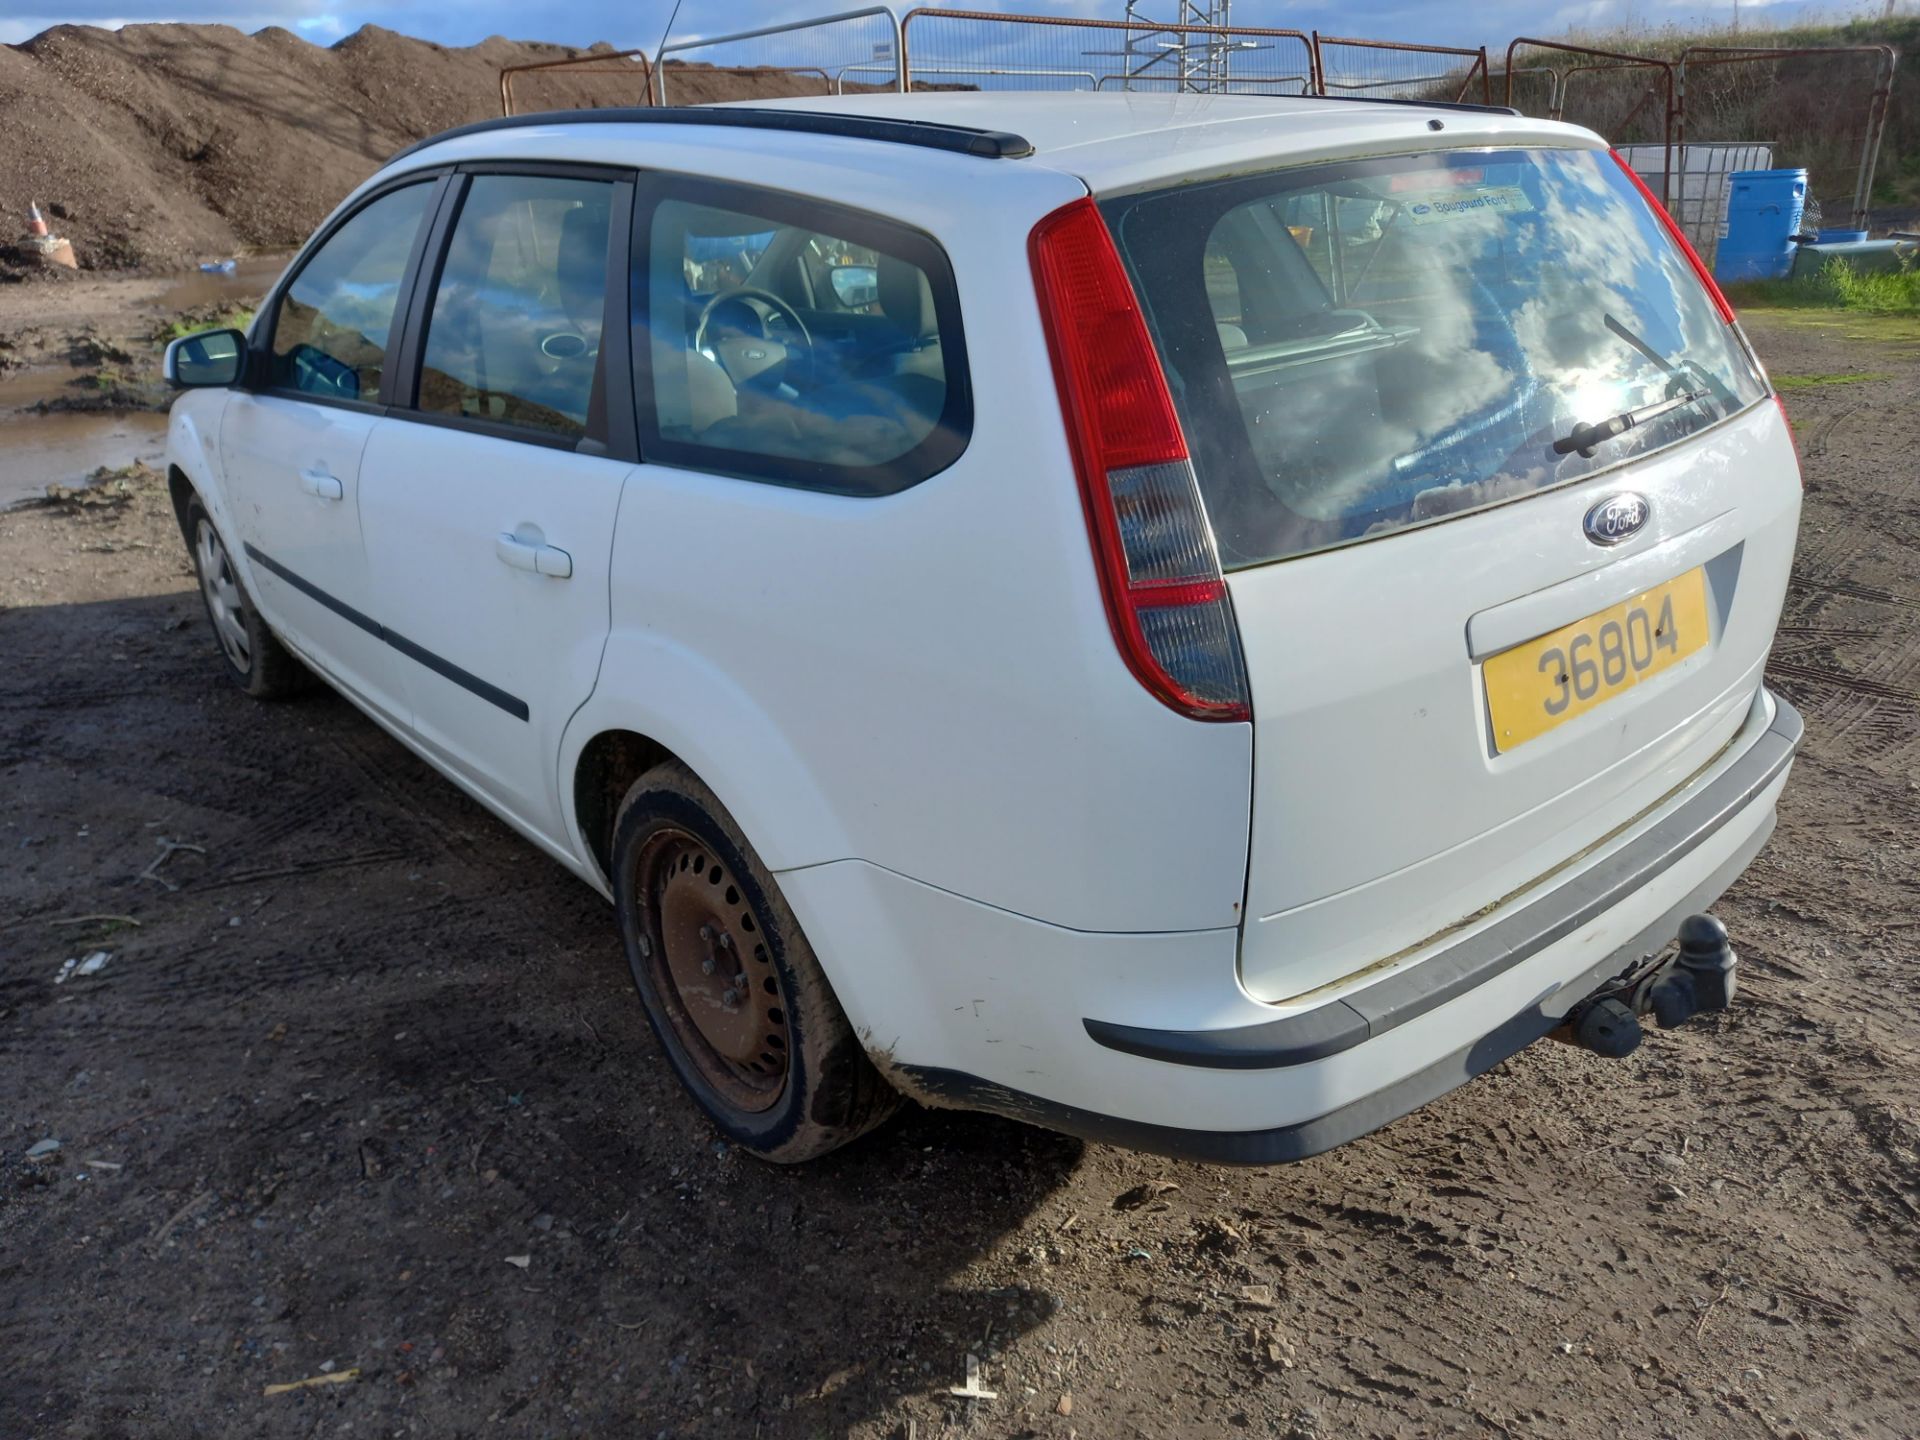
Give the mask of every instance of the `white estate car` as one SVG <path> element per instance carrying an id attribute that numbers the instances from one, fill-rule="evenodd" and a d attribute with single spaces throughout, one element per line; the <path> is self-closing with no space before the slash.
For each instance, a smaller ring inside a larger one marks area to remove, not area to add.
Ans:
<path id="1" fill-rule="evenodd" d="M 1730 997 L 1733 957 L 1710 905 L 1768 838 L 1801 725 L 1761 684 L 1793 552 L 1801 490 L 1788 424 L 1724 300 L 1638 180 L 1588 131 L 1484 108 L 1249 96 L 943 94 L 537 116 L 470 125 L 404 151 L 347 200 L 292 263 L 251 330 L 195 336 L 171 349 L 170 481 L 226 664 L 252 695 L 285 695 L 310 670 L 615 904 L 639 992 L 670 1063 L 726 1136 L 776 1161 L 813 1156 L 877 1124 L 905 1093 L 1182 1156 L 1260 1164 L 1318 1153 L 1428 1101 L 1551 1031 L 1608 1054 Z"/>

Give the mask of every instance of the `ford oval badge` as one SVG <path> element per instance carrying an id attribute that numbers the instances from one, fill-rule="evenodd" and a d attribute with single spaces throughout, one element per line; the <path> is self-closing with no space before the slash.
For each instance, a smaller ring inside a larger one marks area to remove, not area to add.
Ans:
<path id="1" fill-rule="evenodd" d="M 1591 507 L 1584 518 L 1584 530 L 1588 539 L 1597 545 L 1610 546 L 1620 544 L 1640 531 L 1650 516 L 1649 502 L 1638 493 L 1626 492 L 1607 497 Z"/>

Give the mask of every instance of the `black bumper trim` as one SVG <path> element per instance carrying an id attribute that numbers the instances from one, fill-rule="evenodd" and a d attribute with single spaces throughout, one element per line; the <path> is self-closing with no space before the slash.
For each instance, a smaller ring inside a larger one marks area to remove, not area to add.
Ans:
<path id="1" fill-rule="evenodd" d="M 1801 741 L 1805 725 L 1792 705 L 1775 695 L 1776 713 L 1770 727 L 1735 762 L 1640 836 L 1578 878 L 1523 905 L 1489 927 L 1351 997 L 1258 1025 L 1211 1031 L 1160 1030 L 1084 1019 L 1086 1034 L 1106 1048 L 1174 1064 L 1220 1070 L 1278 1069 L 1313 1062 L 1355 1047 L 1452 1000 L 1549 947 L 1628 898 L 1735 818 L 1788 767 Z"/>

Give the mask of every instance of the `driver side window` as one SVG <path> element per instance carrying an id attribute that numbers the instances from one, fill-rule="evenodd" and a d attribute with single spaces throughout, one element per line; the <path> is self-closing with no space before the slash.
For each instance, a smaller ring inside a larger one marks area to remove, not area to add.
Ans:
<path id="1" fill-rule="evenodd" d="M 279 299 L 272 329 L 270 387 L 328 400 L 370 403 L 377 402 L 398 300 L 411 252 L 435 185 L 430 180 L 387 192 L 353 215 L 312 254 Z"/>

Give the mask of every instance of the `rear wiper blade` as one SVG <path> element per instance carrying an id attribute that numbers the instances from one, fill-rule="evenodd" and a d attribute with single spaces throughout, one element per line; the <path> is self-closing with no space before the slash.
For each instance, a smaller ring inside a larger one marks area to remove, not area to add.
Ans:
<path id="1" fill-rule="evenodd" d="M 1708 398 L 1711 392 L 1702 389 L 1679 394 L 1649 405 L 1626 411 L 1599 422 L 1576 424 L 1570 433 L 1554 441 L 1551 450 L 1560 455 L 1577 452 L 1584 457 L 1591 458 L 1597 445 L 1623 434 L 1641 423 Z"/>
<path id="2" fill-rule="evenodd" d="M 1677 377 L 1680 373 L 1680 367 L 1657 351 L 1644 339 L 1631 330 L 1610 313 L 1603 316 L 1603 322 L 1610 331 L 1668 375 Z"/>

